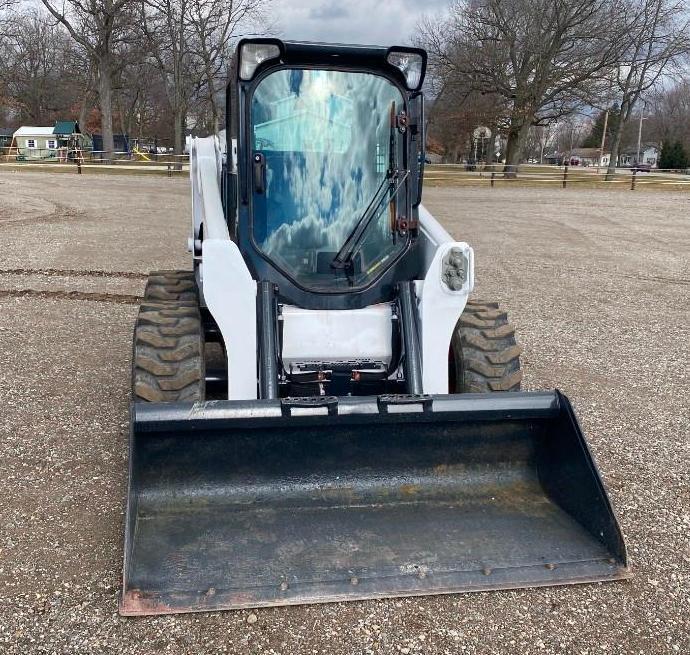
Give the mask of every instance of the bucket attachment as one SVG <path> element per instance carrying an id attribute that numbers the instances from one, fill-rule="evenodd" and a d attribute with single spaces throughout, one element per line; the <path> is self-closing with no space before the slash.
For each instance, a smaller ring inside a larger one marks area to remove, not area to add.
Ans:
<path id="1" fill-rule="evenodd" d="M 133 410 L 123 592 L 120 611 L 127 616 L 487 590 L 629 578 L 622 534 L 568 399 L 557 391 L 436 396 L 394 396 L 209 402 L 196 404 L 135 404 Z"/>

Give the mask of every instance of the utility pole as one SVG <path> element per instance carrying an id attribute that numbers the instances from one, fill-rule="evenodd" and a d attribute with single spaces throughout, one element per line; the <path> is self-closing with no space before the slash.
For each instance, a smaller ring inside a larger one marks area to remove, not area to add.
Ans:
<path id="1" fill-rule="evenodd" d="M 609 115 L 609 109 L 607 109 L 605 113 L 603 129 L 601 142 L 600 147 L 600 153 L 599 160 L 597 168 L 597 174 L 599 174 L 600 170 L 601 163 L 603 156 L 606 135 Z"/>
<path id="2" fill-rule="evenodd" d="M 644 104 L 641 109 L 638 132 L 637 153 L 637 159 L 635 163 L 640 164 L 641 143 L 642 129 L 642 123 L 644 119 Z"/>

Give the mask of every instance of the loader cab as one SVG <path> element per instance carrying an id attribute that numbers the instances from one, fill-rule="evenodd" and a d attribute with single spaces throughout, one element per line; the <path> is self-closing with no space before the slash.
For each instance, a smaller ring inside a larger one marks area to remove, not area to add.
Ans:
<path id="1" fill-rule="evenodd" d="M 274 39 L 241 40 L 236 50 L 227 95 L 227 149 L 225 210 L 230 231 L 255 279 L 275 283 L 281 300 L 308 309 L 354 309 L 393 299 L 396 282 L 419 278 L 421 261 L 415 249 L 421 188 L 423 155 L 423 98 L 420 91 L 427 61 L 424 51 L 412 48 L 389 48 L 286 42 Z"/>

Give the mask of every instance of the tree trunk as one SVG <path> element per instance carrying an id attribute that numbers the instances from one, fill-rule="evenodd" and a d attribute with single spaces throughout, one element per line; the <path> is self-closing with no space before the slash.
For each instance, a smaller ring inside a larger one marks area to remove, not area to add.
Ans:
<path id="1" fill-rule="evenodd" d="M 80 109 L 78 120 L 79 125 L 81 130 L 85 131 L 89 113 L 92 107 L 92 100 L 93 96 L 90 89 L 85 91 L 81 104 Z"/>
<path id="2" fill-rule="evenodd" d="M 531 121 L 526 119 L 522 116 L 517 116 L 515 110 L 511 118 L 511 123 L 508 131 L 504 171 L 504 177 L 516 177 L 525 142 L 528 135 Z"/>
<path id="3" fill-rule="evenodd" d="M 174 123 L 174 155 L 182 155 L 184 152 L 184 138 L 186 113 L 183 109 L 179 108 L 174 111 L 173 119 Z M 176 156 L 175 170 L 182 170 L 181 158 Z"/>
<path id="4" fill-rule="evenodd" d="M 209 102 L 211 110 L 212 128 L 214 134 L 218 134 L 220 127 L 220 112 L 216 100 L 214 90 L 214 81 L 212 75 L 209 74 L 207 68 L 207 81 Z"/>
<path id="5" fill-rule="evenodd" d="M 184 111 L 178 108 L 174 113 L 174 152 L 177 156 L 183 154 L 184 123 Z"/>
<path id="6" fill-rule="evenodd" d="M 607 182 L 614 177 L 618 161 L 617 162 L 624 129 L 627 121 L 624 120 L 623 105 L 622 103 L 615 131 L 611 141 L 610 158 L 605 178 Z"/>
<path id="7" fill-rule="evenodd" d="M 111 73 L 112 69 L 109 55 L 104 55 L 99 58 L 99 100 L 101 115 L 101 123 L 103 158 L 110 158 L 114 151 L 113 125 L 112 112 L 112 84 Z"/>
<path id="8" fill-rule="evenodd" d="M 220 130 L 220 119 L 219 110 L 215 101 L 216 100 L 212 100 L 211 103 L 212 114 L 213 126 L 213 133 L 217 135 Z"/>

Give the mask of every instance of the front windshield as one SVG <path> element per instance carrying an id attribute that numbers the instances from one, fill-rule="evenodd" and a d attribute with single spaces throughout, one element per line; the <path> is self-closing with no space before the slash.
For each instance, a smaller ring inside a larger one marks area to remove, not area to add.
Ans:
<path id="1" fill-rule="evenodd" d="M 381 202 L 345 270 L 335 268 L 330 264 L 378 192 L 389 185 L 389 166 L 397 166 L 400 133 L 391 128 L 391 118 L 404 110 L 404 99 L 397 87 L 382 77 L 373 74 L 323 70 L 282 69 L 267 76 L 256 86 L 251 104 L 254 156 L 262 155 L 265 167 L 265 189 L 255 190 L 253 197 L 253 237 L 258 247 L 280 268 L 303 286 L 333 290 L 367 284 L 385 269 L 386 265 L 405 248 L 407 240 L 396 233 L 392 193 L 384 193 Z"/>

